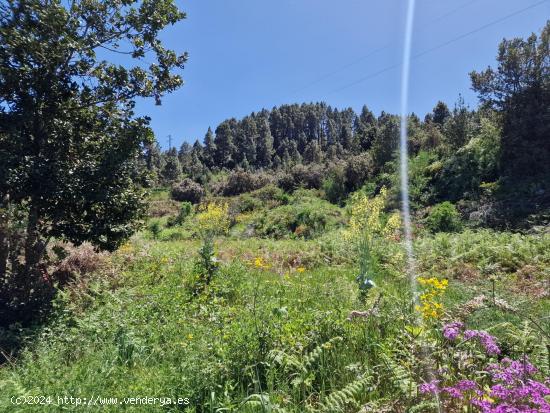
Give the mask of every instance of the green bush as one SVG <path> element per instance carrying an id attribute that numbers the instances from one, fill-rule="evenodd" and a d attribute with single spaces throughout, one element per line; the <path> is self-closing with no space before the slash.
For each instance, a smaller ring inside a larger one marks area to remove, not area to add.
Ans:
<path id="1" fill-rule="evenodd" d="M 306 238 L 312 238 L 321 234 L 340 225 L 342 221 L 342 213 L 340 209 L 328 202 L 306 196 L 307 190 L 294 197 L 293 203 L 287 205 L 283 205 L 268 211 L 257 218 L 254 224 L 257 235 L 278 238 L 297 237 Z"/>
<path id="2" fill-rule="evenodd" d="M 450 202 L 447 201 L 436 205 L 431 209 L 426 221 L 427 227 L 433 232 L 459 232 L 462 228 L 462 224 L 459 213 L 454 205 Z"/>
<path id="3" fill-rule="evenodd" d="M 279 176 L 277 182 L 278 186 L 287 192 L 291 192 L 300 187 L 308 189 L 320 189 L 322 185 L 324 174 L 323 168 L 319 165 L 314 164 L 308 165 L 301 165 L 301 164 L 293 167 L 290 171 Z"/>
<path id="4" fill-rule="evenodd" d="M 233 196 L 253 191 L 258 189 L 268 184 L 270 179 L 266 174 L 256 174 L 244 171 L 235 171 L 230 174 L 225 182 L 218 189 L 223 196 Z"/>
<path id="5" fill-rule="evenodd" d="M 325 191 L 325 195 L 326 199 L 332 203 L 337 204 L 341 204 L 347 196 L 347 193 L 345 181 L 345 177 L 342 171 L 337 171 L 323 181 L 323 190 Z"/>
<path id="6" fill-rule="evenodd" d="M 152 235 L 153 239 L 158 239 L 159 236 L 162 231 L 162 228 L 160 223 L 157 219 L 149 224 L 148 228 Z"/>
<path id="7" fill-rule="evenodd" d="M 190 202 L 194 204 L 200 203 L 205 194 L 204 188 L 198 183 L 188 178 L 186 178 L 178 184 L 173 186 L 171 190 L 171 195 L 172 199 L 182 202 L 185 201 Z"/>
<path id="8" fill-rule="evenodd" d="M 192 205 L 189 201 L 185 201 L 181 203 L 181 204 L 179 212 L 177 216 L 168 218 L 167 222 L 167 226 L 170 227 L 180 225 L 184 223 L 187 218 L 191 215 L 192 211 Z"/>
<path id="9" fill-rule="evenodd" d="M 345 168 L 345 181 L 348 191 L 352 192 L 360 188 L 368 179 L 372 171 L 372 159 L 369 152 L 364 154 L 353 156 L 348 159 Z"/>

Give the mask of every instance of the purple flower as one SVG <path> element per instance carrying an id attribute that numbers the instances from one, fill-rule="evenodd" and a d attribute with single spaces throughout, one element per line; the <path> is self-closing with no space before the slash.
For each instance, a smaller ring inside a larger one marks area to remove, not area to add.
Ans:
<path id="1" fill-rule="evenodd" d="M 478 386 L 477 385 L 474 381 L 470 380 L 460 380 L 456 385 L 455 387 L 460 390 L 463 391 L 467 391 L 477 389 Z"/>
<path id="2" fill-rule="evenodd" d="M 487 353 L 491 355 L 496 355 L 501 353 L 500 349 L 496 343 L 496 339 L 485 331 L 473 330 L 466 330 L 464 333 L 464 339 L 469 340 L 474 338 L 478 338 L 480 342 L 485 349 Z"/>
<path id="3" fill-rule="evenodd" d="M 443 330 L 443 334 L 446 339 L 451 340 L 455 340 L 458 335 L 460 331 L 464 326 L 464 324 L 460 322 L 454 322 L 444 325 Z"/>
<path id="4" fill-rule="evenodd" d="M 439 382 L 439 380 L 431 380 L 430 382 L 424 383 L 419 386 L 419 391 L 424 394 L 431 393 L 437 393 L 439 390 L 438 386 Z"/>
<path id="5" fill-rule="evenodd" d="M 472 338 L 477 337 L 478 333 L 478 331 L 476 330 L 466 330 L 464 333 L 464 337 L 467 341 L 468 340 Z"/>
<path id="6" fill-rule="evenodd" d="M 442 389 L 447 393 L 453 398 L 462 398 L 463 396 L 462 392 L 457 388 L 455 387 L 446 387 Z"/>

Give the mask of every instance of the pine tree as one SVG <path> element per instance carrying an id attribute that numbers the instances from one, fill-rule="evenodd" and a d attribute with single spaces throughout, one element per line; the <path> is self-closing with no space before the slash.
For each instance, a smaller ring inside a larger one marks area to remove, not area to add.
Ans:
<path id="1" fill-rule="evenodd" d="M 216 129 L 215 143 L 216 147 L 214 158 L 215 165 L 219 167 L 232 168 L 236 166 L 234 160 L 234 155 L 237 150 L 233 141 L 234 137 L 230 122 L 232 121 L 223 121 Z"/>
<path id="2" fill-rule="evenodd" d="M 176 182 L 180 179 L 182 174 L 182 170 L 180 162 L 179 162 L 177 150 L 174 148 L 172 148 L 164 154 L 165 163 L 161 173 L 162 178 L 164 185 L 170 185 Z"/>
<path id="3" fill-rule="evenodd" d="M 311 141 L 306 148 L 304 152 L 303 158 L 306 163 L 317 163 L 321 162 L 322 158 L 322 155 L 320 147 L 318 142 L 316 141 Z"/>
<path id="4" fill-rule="evenodd" d="M 203 161 L 204 165 L 210 168 L 214 166 L 214 159 L 216 152 L 216 146 L 214 140 L 214 135 L 211 128 L 209 127 L 205 136 L 204 141 Z"/>
<path id="5" fill-rule="evenodd" d="M 256 163 L 259 167 L 264 168 L 268 168 L 272 165 L 273 147 L 273 139 L 268 121 L 265 117 L 261 117 L 258 123 L 258 138 L 256 150 Z"/>

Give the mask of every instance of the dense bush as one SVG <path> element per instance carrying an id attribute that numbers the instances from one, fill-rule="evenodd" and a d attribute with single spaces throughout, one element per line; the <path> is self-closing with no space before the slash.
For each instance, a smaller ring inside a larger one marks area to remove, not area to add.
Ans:
<path id="1" fill-rule="evenodd" d="M 359 189 L 368 179 L 372 171 L 373 166 L 372 163 L 372 159 L 369 153 L 359 155 L 350 157 L 347 161 L 345 169 L 345 174 L 346 186 L 349 192 Z"/>
<path id="2" fill-rule="evenodd" d="M 346 177 L 343 168 L 335 167 L 330 173 L 329 177 L 324 180 L 322 187 L 325 193 L 326 199 L 332 203 L 336 204 L 340 204 L 344 201 L 348 194 L 346 186 Z"/>
<path id="3" fill-rule="evenodd" d="M 489 119 L 482 118 L 478 132 L 466 145 L 460 148 L 451 156 L 445 160 L 435 182 L 435 187 L 440 199 L 448 199 L 454 202 L 460 199 L 466 199 L 477 198 L 480 192 L 480 185 L 484 182 L 494 182 L 498 177 L 500 150 L 500 129 Z"/>
<path id="4" fill-rule="evenodd" d="M 178 214 L 179 206 L 178 202 L 170 199 L 163 199 L 161 200 L 152 200 L 149 205 L 148 214 L 149 217 L 156 218 Z"/>
<path id="5" fill-rule="evenodd" d="M 459 213 L 454 205 L 450 202 L 447 201 L 433 206 L 426 220 L 427 227 L 433 232 L 457 232 L 461 230 L 462 224 Z"/>
<path id="6" fill-rule="evenodd" d="M 270 178 L 264 174 L 257 174 L 245 171 L 235 171 L 230 174 L 225 182 L 217 189 L 225 196 L 232 196 L 256 190 L 270 183 Z"/>
<path id="7" fill-rule="evenodd" d="M 321 234 L 328 230 L 339 226 L 342 222 L 342 213 L 339 208 L 325 201 L 315 199 L 304 194 L 299 194 L 290 205 L 284 205 L 269 210 L 264 214 L 257 218 L 254 224 L 258 235 L 276 238 L 296 237 L 311 238 Z"/>
<path id="8" fill-rule="evenodd" d="M 180 209 L 177 216 L 173 216 L 168 218 L 167 222 L 167 226 L 169 227 L 183 224 L 183 223 L 192 212 L 192 205 L 189 201 L 185 201 L 181 203 Z"/>
<path id="9" fill-rule="evenodd" d="M 308 189 L 321 189 L 324 176 L 322 165 L 312 164 L 306 166 L 301 164 L 293 167 L 290 171 L 279 176 L 278 181 L 278 186 L 288 192 L 290 192 L 300 187 Z"/>
<path id="10" fill-rule="evenodd" d="M 171 191 L 171 195 L 172 199 L 182 202 L 185 201 L 190 202 L 195 205 L 201 201 L 205 194 L 204 188 L 199 184 L 188 178 L 186 178 L 178 184 L 173 186 Z"/>
<path id="11" fill-rule="evenodd" d="M 257 190 L 252 193 L 254 197 L 260 200 L 265 202 L 272 201 L 277 201 L 281 203 L 288 203 L 288 197 L 282 189 L 272 184 L 263 187 Z"/>
<path id="12" fill-rule="evenodd" d="M 51 275 L 51 280 L 59 285 L 62 285 L 75 280 L 81 277 L 99 270 L 105 265 L 107 257 L 105 252 L 96 251 L 91 243 L 84 243 L 77 247 L 70 245 L 61 246 L 62 255 L 65 255 L 61 261 L 56 265 Z"/>

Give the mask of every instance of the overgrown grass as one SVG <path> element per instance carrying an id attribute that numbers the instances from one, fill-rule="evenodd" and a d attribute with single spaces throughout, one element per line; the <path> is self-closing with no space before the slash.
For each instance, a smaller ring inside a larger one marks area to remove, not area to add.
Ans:
<path id="1" fill-rule="evenodd" d="M 109 267 L 82 290 L 74 289 L 58 296 L 53 317 L 48 324 L 27 333 L 30 340 L 18 357 L 0 367 L 0 410 L 8 412 L 59 412 L 61 406 L 10 405 L 10 396 L 39 395 L 86 397 L 184 397 L 190 400 L 189 406 L 162 405 L 133 406 L 127 410 L 139 412 L 276 412 L 305 412 L 407 411 L 417 405 L 416 411 L 433 411 L 433 403 L 416 390 L 423 376 L 422 339 L 416 328 L 416 316 L 404 270 L 402 251 L 398 244 L 381 242 L 376 251 L 375 288 L 370 291 L 365 302 L 359 301 L 356 283 L 357 261 L 352 248 L 343 241 L 338 225 L 320 232 L 314 239 L 296 238 L 273 239 L 245 236 L 238 231 L 216 240 L 216 255 L 222 262 L 220 271 L 202 294 L 195 298 L 188 289 L 200 240 L 194 236 L 192 219 L 181 226 L 162 229 L 156 240 L 145 230 L 111 256 Z M 489 305 L 471 314 L 466 322 L 473 328 L 491 330 L 510 356 L 517 353 L 516 345 L 508 337 L 512 330 L 533 318 L 546 333 L 550 328 L 547 316 L 550 311 L 548 295 L 534 295 L 528 287 L 547 288 L 550 259 L 550 238 L 545 235 L 522 235 L 484 230 L 422 236 L 415 242 L 420 276 L 449 278 L 449 287 L 444 295 L 445 317 L 451 320 L 465 302 L 481 294 L 506 300 L 515 310 Z M 318 211 L 327 207 L 303 194 L 291 200 L 290 207 L 306 204 Z M 121 406 L 85 407 L 64 406 L 65 411 L 122 411 Z M 347 319 L 353 311 L 370 311 L 370 316 Z M 336 217 L 344 217 L 344 210 L 330 206 Z M 262 266 L 254 265 L 256 258 L 261 258 Z M 154 218 L 164 225 L 166 218 Z"/>

